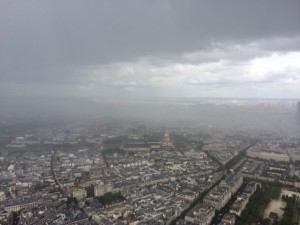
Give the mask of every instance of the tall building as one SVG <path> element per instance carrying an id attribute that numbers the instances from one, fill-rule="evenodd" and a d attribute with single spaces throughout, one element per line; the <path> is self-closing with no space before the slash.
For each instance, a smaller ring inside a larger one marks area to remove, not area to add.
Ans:
<path id="1" fill-rule="evenodd" d="M 285 152 L 277 152 L 266 149 L 261 148 L 257 147 L 253 147 L 247 150 L 247 156 L 253 158 L 258 158 L 266 160 L 272 160 L 280 162 L 287 162 L 291 159 L 290 158 Z"/>
<path id="2" fill-rule="evenodd" d="M 203 200 L 203 203 L 210 206 L 214 207 L 217 210 L 219 210 L 224 207 L 231 197 L 231 193 L 229 188 L 218 186 L 217 186 L 211 190 L 208 194 L 206 194 Z"/>
<path id="3" fill-rule="evenodd" d="M 87 197 L 87 193 L 85 189 L 75 189 L 73 192 L 73 198 L 74 196 L 77 200 L 81 200 Z"/>
<path id="4" fill-rule="evenodd" d="M 94 196 L 101 196 L 109 192 L 112 192 L 113 190 L 113 184 L 110 182 L 106 184 L 105 185 L 102 181 L 102 183 L 98 183 L 98 184 L 94 186 Z"/>
<path id="5" fill-rule="evenodd" d="M 173 147 L 170 137 L 170 136 L 167 130 L 166 130 L 163 137 L 162 143 L 161 146 L 162 144 L 162 149 L 165 150 L 171 150 Z"/>
<path id="6" fill-rule="evenodd" d="M 237 192 L 240 187 L 242 186 L 243 182 L 243 176 L 239 173 L 233 173 L 221 181 L 219 186 L 228 188 L 230 191 L 232 195 L 236 192 Z"/>
<path id="7" fill-rule="evenodd" d="M 236 220 L 236 216 L 234 214 L 230 213 L 226 213 L 223 217 L 221 223 L 222 224 L 230 225 L 234 225 Z"/>
<path id="8" fill-rule="evenodd" d="M 215 215 L 215 210 L 213 207 L 206 205 L 202 204 L 198 204 L 191 210 L 187 213 L 184 219 L 185 219 L 185 223 L 186 221 L 189 225 L 190 224 L 209 225 L 214 217 Z"/>
<path id="9" fill-rule="evenodd" d="M 2 191 L 0 193 L 0 202 L 4 201 L 6 197 L 5 193 Z"/>

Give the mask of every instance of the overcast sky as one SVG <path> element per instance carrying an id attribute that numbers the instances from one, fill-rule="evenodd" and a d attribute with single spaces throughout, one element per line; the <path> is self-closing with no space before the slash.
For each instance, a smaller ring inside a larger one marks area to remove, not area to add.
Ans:
<path id="1" fill-rule="evenodd" d="M 85 96 L 118 97 L 231 97 L 300 98 L 300 0 L 245 0 L 196 1 L 183 0 L 174 1 L 168 0 L 106 1 L 90 0 L 78 1 L 74 0 L 54 1 L 27 1 L 0 0 L 0 93 L 2 97 L 17 96 Z"/>

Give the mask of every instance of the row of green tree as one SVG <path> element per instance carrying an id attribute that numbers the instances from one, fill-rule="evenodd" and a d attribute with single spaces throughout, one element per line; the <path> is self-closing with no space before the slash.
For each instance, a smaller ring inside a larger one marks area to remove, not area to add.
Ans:
<path id="1" fill-rule="evenodd" d="M 119 192 L 115 193 L 109 192 L 103 195 L 104 196 L 95 197 L 101 204 L 105 205 L 117 202 L 124 201 L 125 199 L 125 197 Z"/>
<path id="2" fill-rule="evenodd" d="M 274 221 L 273 225 L 298 225 L 299 218 L 300 212 L 300 203 L 299 198 L 295 195 L 291 196 L 285 195 L 282 196 L 282 201 L 286 202 L 286 208 L 285 206 L 283 217 L 281 221 Z"/>
<path id="3" fill-rule="evenodd" d="M 123 135 L 121 136 L 116 137 L 112 138 L 109 138 L 103 141 L 103 144 L 109 145 L 114 144 L 120 144 L 124 143 L 128 141 L 128 137 L 127 135 Z"/>
<path id="4" fill-rule="evenodd" d="M 123 153 L 124 151 L 119 147 L 107 147 L 102 150 L 103 154 L 108 154 L 119 153 Z"/>
<path id="5" fill-rule="evenodd" d="M 264 211 L 272 199 L 277 199 L 279 196 L 282 188 L 274 187 L 270 185 L 263 184 L 262 187 L 257 187 L 256 191 L 250 198 L 246 208 L 242 213 L 240 217 L 237 218 L 236 225 L 250 225 L 255 223 L 258 224 L 265 225 L 269 225 L 270 223 L 270 219 L 264 219 L 263 216 Z"/>
<path id="6" fill-rule="evenodd" d="M 99 201 L 101 204 L 105 205 L 117 202 L 124 201 L 125 199 L 125 197 L 119 192 L 115 193 L 109 192 L 105 194 L 104 195 L 95 197 L 95 199 Z M 78 204 L 78 200 L 74 197 L 69 196 L 68 198 L 67 196 L 67 202 L 65 202 L 69 205 L 73 205 L 77 206 Z M 88 189 L 87 187 L 87 191 L 90 191 L 92 186 L 91 185 Z M 88 193 L 90 196 L 87 197 L 91 197 L 94 195 L 90 193 L 90 194 Z"/>

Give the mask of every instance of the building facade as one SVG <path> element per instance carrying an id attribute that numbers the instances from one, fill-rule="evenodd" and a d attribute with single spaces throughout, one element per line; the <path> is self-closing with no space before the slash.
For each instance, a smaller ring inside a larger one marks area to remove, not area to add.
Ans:
<path id="1" fill-rule="evenodd" d="M 78 200 L 81 200 L 87 197 L 87 193 L 85 189 L 81 188 L 83 189 L 76 189 L 74 190 L 72 195 L 74 195 L 72 196 Z"/>
<path id="2" fill-rule="evenodd" d="M 169 132 L 166 130 L 163 136 L 162 144 L 161 145 L 163 150 L 171 150 L 173 147 L 173 145 L 170 138 Z"/>

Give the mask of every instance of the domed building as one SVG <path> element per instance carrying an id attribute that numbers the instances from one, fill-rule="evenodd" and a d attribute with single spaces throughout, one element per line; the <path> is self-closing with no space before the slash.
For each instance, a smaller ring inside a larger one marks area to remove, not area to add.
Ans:
<path id="1" fill-rule="evenodd" d="M 173 146 L 172 142 L 171 141 L 170 136 L 167 130 L 166 130 L 164 134 L 163 139 L 161 145 L 163 150 L 172 150 Z"/>

